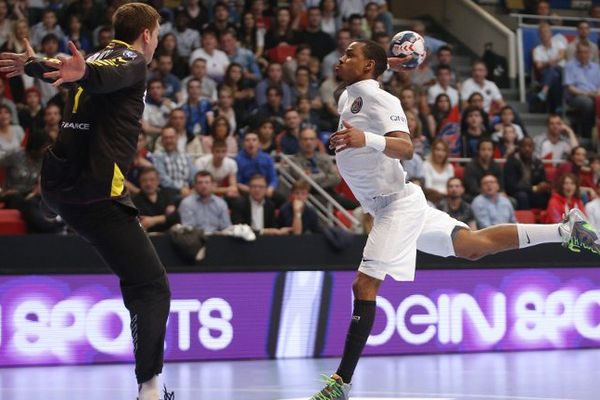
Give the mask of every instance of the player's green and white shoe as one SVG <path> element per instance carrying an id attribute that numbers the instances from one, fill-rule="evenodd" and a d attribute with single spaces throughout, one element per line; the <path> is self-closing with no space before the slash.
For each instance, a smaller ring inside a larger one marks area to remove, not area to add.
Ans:
<path id="1" fill-rule="evenodd" d="M 323 379 L 325 387 L 320 391 L 311 397 L 310 400 L 349 400 L 349 393 L 351 388 L 351 384 L 347 384 L 343 382 L 341 378 L 336 376 L 329 377 L 324 374 Z"/>
<path id="2" fill-rule="evenodd" d="M 592 252 L 596 254 L 600 254 L 600 236 L 593 226 L 589 222 L 581 211 L 577 209 L 571 209 L 565 216 L 559 228 L 563 241 L 563 246 L 567 248 L 571 251 L 579 253 L 582 248 Z"/>

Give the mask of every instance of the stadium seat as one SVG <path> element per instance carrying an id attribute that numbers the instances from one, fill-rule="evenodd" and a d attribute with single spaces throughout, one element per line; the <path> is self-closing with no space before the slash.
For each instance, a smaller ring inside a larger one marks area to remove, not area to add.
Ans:
<path id="1" fill-rule="evenodd" d="M 532 210 L 515 210 L 515 217 L 518 223 L 530 223 L 532 224 L 537 222 L 536 220 L 536 216 Z"/>
<path id="2" fill-rule="evenodd" d="M 21 217 L 21 213 L 17 210 L 9 209 L 0 209 L 0 235 L 21 235 L 26 234 L 27 231 L 25 223 Z"/>
<path id="3" fill-rule="evenodd" d="M 454 176 L 462 181 L 464 181 L 464 169 L 465 169 L 461 164 L 457 163 L 456 163 L 452 166 L 454 166 Z"/>
<path id="4" fill-rule="evenodd" d="M 335 217 L 345 226 L 348 228 L 350 228 L 352 227 L 352 223 L 351 222 L 340 210 L 336 209 L 335 208 L 334 213 Z M 350 209 L 349 212 L 352 212 Z"/>
<path id="5" fill-rule="evenodd" d="M 340 183 L 335 187 L 335 192 L 336 192 L 354 201 L 357 201 L 354 195 L 349 187 L 346 182 L 342 179 Z"/>

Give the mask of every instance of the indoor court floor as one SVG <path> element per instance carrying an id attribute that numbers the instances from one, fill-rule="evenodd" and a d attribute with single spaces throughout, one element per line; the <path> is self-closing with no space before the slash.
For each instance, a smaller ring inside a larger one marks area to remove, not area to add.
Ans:
<path id="1" fill-rule="evenodd" d="M 481 400 L 596 400 L 600 398 L 600 349 L 584 350 L 509 352 L 403 356 L 399 357 L 370 357 L 362 359 L 355 375 L 351 400 L 419 400 L 423 399 L 450 400 L 470 399 Z M 175 391 L 175 400 L 306 400 L 320 387 L 319 374 L 332 372 L 338 364 L 338 359 L 287 359 L 289 360 L 174 363 L 167 364 L 163 376 L 169 390 Z M 0 400 L 92 400 L 135 399 L 136 393 L 132 364 L 112 365 L 11 368 L 0 369 Z"/>

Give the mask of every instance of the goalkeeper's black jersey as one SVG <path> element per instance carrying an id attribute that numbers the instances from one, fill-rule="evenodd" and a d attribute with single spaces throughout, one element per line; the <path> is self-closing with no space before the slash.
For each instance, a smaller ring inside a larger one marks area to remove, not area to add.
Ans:
<path id="1" fill-rule="evenodd" d="M 69 86 L 69 95 L 65 108 L 58 138 L 55 144 L 49 148 L 44 159 L 41 178 L 42 188 L 46 193 L 51 193 L 57 200 L 67 203 L 88 203 L 102 200 L 111 199 L 133 206 L 124 186 L 125 175 L 135 156 L 138 136 L 141 131 L 141 120 L 143 111 L 146 82 L 146 61 L 144 56 L 124 42 L 113 40 L 106 48 L 86 58 L 86 72 L 81 80 Z M 25 72 L 40 79 L 42 73 L 50 69 L 38 59 L 32 59 L 26 64 Z"/>

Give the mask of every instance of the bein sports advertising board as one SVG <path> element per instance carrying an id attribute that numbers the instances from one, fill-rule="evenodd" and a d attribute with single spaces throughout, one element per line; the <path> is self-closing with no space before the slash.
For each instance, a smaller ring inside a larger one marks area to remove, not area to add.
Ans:
<path id="1" fill-rule="evenodd" d="M 382 286 L 374 329 L 365 349 L 365 354 L 389 355 L 423 353 L 595 347 L 600 345 L 600 268 L 564 268 L 558 269 L 418 270 L 415 283 L 401 283 L 387 279 Z M 170 279 L 173 296 L 165 343 L 165 360 L 199 360 L 336 356 L 341 354 L 352 308 L 351 285 L 355 272 L 220 273 L 171 274 Z M 53 275 L 49 276 L 0 276 L 0 366 L 116 362 L 128 362 L 133 359 L 128 313 L 122 304 L 117 278 L 111 275 Z"/>

